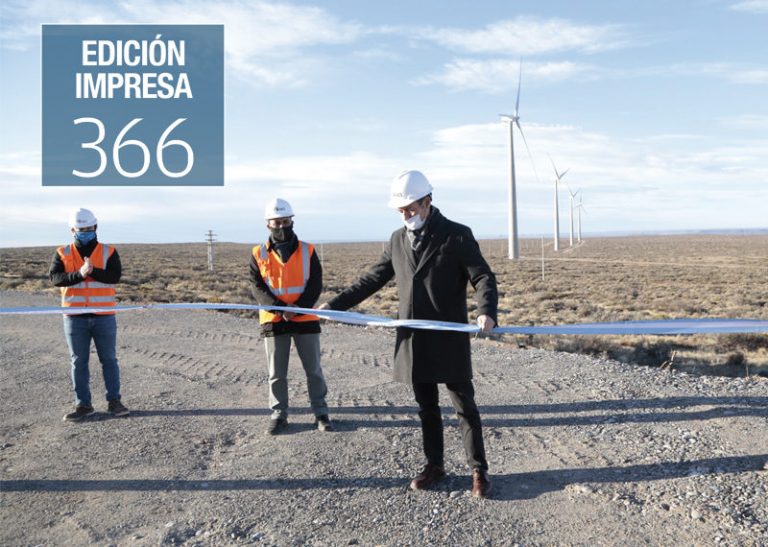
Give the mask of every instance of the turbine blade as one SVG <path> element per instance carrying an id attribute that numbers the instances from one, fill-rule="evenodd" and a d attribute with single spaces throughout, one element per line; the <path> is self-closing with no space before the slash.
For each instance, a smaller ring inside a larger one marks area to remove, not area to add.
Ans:
<path id="1" fill-rule="evenodd" d="M 561 173 L 559 178 L 561 178 L 562 179 L 569 170 L 569 168 L 567 169 L 562 173 Z"/>
<path id="2" fill-rule="evenodd" d="M 521 126 L 518 120 L 516 118 L 515 122 L 522 137 L 527 153 L 532 164 L 533 169 L 537 182 L 540 182 L 535 163 L 525 136 Z"/>
<path id="3" fill-rule="evenodd" d="M 515 117 L 519 116 L 518 115 L 519 109 L 520 94 L 521 86 L 522 62 L 522 59 L 520 59 L 519 72 L 518 84 L 516 101 L 515 106 Z"/>
<path id="4" fill-rule="evenodd" d="M 558 182 L 561 177 L 561 176 L 558 172 L 554 163 L 554 162 L 549 153 L 547 153 L 547 155 L 549 158 L 552 165 L 554 171 L 558 180 Z"/>

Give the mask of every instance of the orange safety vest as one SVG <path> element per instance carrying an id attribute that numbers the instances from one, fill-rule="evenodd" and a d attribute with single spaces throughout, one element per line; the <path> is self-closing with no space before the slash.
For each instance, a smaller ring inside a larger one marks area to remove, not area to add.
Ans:
<path id="1" fill-rule="evenodd" d="M 299 241 L 298 247 L 286 263 L 282 262 L 278 253 L 273 250 L 268 250 L 268 243 L 254 246 L 252 252 L 260 271 L 261 276 L 274 296 L 282 302 L 289 306 L 297 301 L 305 289 L 310 273 L 310 261 L 314 248 L 312 244 Z M 262 324 L 284 320 L 280 315 L 264 310 L 259 310 L 259 319 Z M 314 315 L 298 315 L 289 320 L 295 322 L 318 321 L 318 317 Z"/>
<path id="2" fill-rule="evenodd" d="M 100 283 L 89 276 L 84 280 L 74 285 L 66 287 L 61 287 L 61 307 L 67 307 L 116 306 L 116 292 L 113 284 Z M 74 243 L 57 248 L 57 252 L 64 265 L 65 271 L 69 273 L 79 270 L 85 264 Z M 115 252 L 114 247 L 98 243 L 90 256 L 91 263 L 96 267 L 106 269 L 109 257 Z M 107 315 L 114 314 L 114 312 L 96 312 L 100 315 Z"/>

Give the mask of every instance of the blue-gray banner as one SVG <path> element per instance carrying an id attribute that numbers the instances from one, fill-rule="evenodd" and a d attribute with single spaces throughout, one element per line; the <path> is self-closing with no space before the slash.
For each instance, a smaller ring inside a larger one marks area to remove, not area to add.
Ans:
<path id="1" fill-rule="evenodd" d="M 50 186 L 219 186 L 224 184 L 224 25 L 42 25 L 42 185 Z"/>

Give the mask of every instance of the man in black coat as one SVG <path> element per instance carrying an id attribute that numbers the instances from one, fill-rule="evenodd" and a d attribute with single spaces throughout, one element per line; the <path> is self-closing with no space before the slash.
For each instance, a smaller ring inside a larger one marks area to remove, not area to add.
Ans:
<path id="1" fill-rule="evenodd" d="M 467 323 L 467 283 L 475 288 L 478 305 L 477 323 L 483 331 L 490 331 L 496 323 L 498 297 L 495 277 L 483 257 L 470 228 L 446 219 L 432 203 L 432 186 L 420 171 L 405 171 L 392 182 L 390 205 L 400 213 L 405 226 L 392 234 L 389 243 L 378 262 L 352 285 L 320 308 L 346 310 L 356 305 L 383 287 L 394 275 L 399 293 L 399 318 L 435 320 Z M 474 497 L 485 497 L 491 488 L 482 434 L 480 415 L 474 397 L 469 333 L 438 331 L 397 328 L 394 377 L 398 381 L 412 384 L 421 419 L 426 466 L 409 486 L 415 490 L 429 488 L 445 476 L 442 415 L 439 406 L 437 383 L 445 384 L 457 413 L 468 463 L 472 470 Z"/>

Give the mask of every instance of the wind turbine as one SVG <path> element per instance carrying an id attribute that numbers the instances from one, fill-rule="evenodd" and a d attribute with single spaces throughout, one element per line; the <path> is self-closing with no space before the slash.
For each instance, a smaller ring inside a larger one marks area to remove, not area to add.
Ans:
<path id="1" fill-rule="evenodd" d="M 574 244 L 574 204 L 575 196 L 580 193 L 580 189 L 573 193 L 567 184 L 567 188 L 569 193 L 570 217 L 570 222 L 569 243 L 572 248 Z"/>
<path id="2" fill-rule="evenodd" d="M 516 192 L 515 160 L 514 151 L 514 126 L 517 126 L 529 155 L 532 158 L 526 139 L 519 122 L 519 107 L 521 80 L 522 61 L 520 61 L 519 75 L 517 93 L 514 114 L 510 115 L 500 114 L 502 122 L 508 123 L 509 127 L 510 149 L 509 155 L 510 171 L 510 180 L 508 196 L 508 207 L 509 211 L 508 216 L 508 259 L 519 259 L 519 253 L 518 228 L 517 215 Z"/>
<path id="3" fill-rule="evenodd" d="M 559 251 L 559 207 L 558 186 L 560 181 L 568 171 L 567 168 L 563 173 L 559 173 L 550 155 L 548 155 L 553 167 L 556 176 L 554 190 L 554 251 Z"/>
<path id="4" fill-rule="evenodd" d="M 583 194 L 579 196 L 579 202 L 576 206 L 578 210 L 578 225 L 577 223 L 578 228 L 577 232 L 578 236 L 578 242 L 581 243 L 582 239 L 582 231 L 581 227 L 582 227 L 581 218 L 582 208 L 586 214 L 586 210 L 583 205 L 582 200 Z"/>

